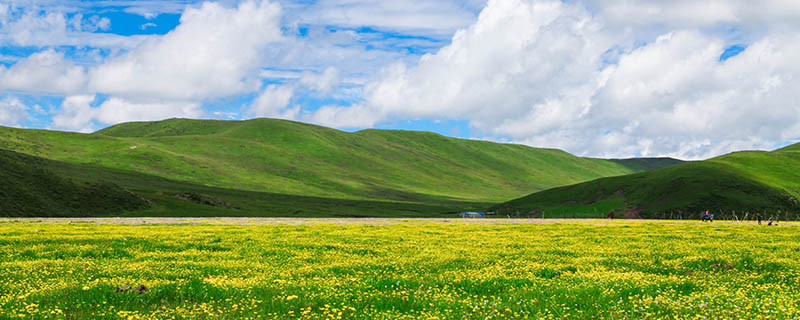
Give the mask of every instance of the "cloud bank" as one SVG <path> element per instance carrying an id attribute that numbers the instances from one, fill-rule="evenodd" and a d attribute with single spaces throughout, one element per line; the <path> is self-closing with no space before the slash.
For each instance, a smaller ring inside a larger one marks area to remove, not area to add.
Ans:
<path id="1" fill-rule="evenodd" d="M 136 120 L 155 120 L 170 117 L 275 117 L 305 121 L 340 128 L 365 128 L 404 120 L 468 124 L 472 137 L 564 149 L 574 154 L 599 157 L 670 156 L 688 159 L 705 158 L 740 149 L 771 149 L 800 137 L 800 5 L 793 1 L 769 0 L 760 2 L 725 0 L 698 1 L 614 0 L 481 0 L 436 2 L 327 0 L 314 2 L 249 0 L 213 2 L 140 2 L 124 10 L 151 20 L 163 12 L 180 13 L 179 25 L 165 34 L 125 36 L 108 32 L 119 22 L 80 8 L 26 11 L 20 3 L 0 4 L 0 42 L 4 46 L 36 49 L 26 56 L 0 55 L 0 124 L 21 125 L 32 115 L 19 97 L 64 97 L 49 108 L 53 128 L 88 132 L 107 124 Z"/>
<path id="2" fill-rule="evenodd" d="M 365 87 L 368 108 L 356 107 L 374 115 L 376 122 L 392 115 L 407 117 L 466 119 L 475 129 L 530 145 L 561 148 L 577 154 L 597 156 L 672 156 L 691 159 L 707 157 L 738 149 L 772 148 L 776 143 L 798 138 L 800 118 L 800 87 L 795 79 L 800 78 L 800 29 L 787 27 L 797 23 L 796 4 L 783 3 L 787 10 L 760 10 L 732 1 L 719 1 L 703 4 L 684 2 L 663 5 L 659 2 L 569 3 L 558 1 L 490 0 L 474 25 L 455 33 L 450 44 L 433 54 L 423 56 L 416 65 L 397 64 L 386 69 L 383 78 Z M 725 60 L 720 58 L 736 36 L 712 30 L 721 23 L 748 27 L 781 18 L 774 26 L 745 31 L 741 37 L 758 37 L 741 53 Z M 622 24 L 621 15 L 635 17 L 629 24 Z"/>

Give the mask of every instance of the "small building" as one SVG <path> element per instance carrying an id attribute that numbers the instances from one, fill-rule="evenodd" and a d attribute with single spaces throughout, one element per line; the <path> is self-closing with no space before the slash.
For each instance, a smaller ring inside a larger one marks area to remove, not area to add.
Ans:
<path id="1" fill-rule="evenodd" d="M 482 212 L 463 212 L 459 215 L 463 218 L 484 218 L 486 215 L 486 213 Z"/>

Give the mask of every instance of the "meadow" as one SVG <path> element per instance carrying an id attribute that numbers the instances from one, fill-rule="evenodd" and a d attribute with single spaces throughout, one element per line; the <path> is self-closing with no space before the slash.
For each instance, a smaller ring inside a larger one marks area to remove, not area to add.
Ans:
<path id="1" fill-rule="evenodd" d="M 800 319 L 800 236 L 797 225 L 759 226 L 753 223 L 578 220 L 556 220 L 300 219 L 134 219 L 0 220 L 0 319 L 240 319 L 390 319 L 599 318 L 612 319 L 665 318 Z"/>

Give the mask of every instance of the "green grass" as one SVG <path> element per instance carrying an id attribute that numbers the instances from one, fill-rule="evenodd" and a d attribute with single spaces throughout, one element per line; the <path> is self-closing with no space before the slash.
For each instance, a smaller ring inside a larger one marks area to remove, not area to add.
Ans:
<path id="1" fill-rule="evenodd" d="M 0 216 L 35 217 L 135 216 L 150 217 L 184 216 L 197 217 L 228 216 L 301 217 L 440 217 L 455 216 L 454 208 L 473 210 L 486 207 L 489 203 L 474 203 L 463 201 L 449 201 L 438 199 L 420 203 L 379 200 L 340 199 L 259 192 L 201 185 L 129 171 L 83 164 L 74 164 L 0 150 L 0 177 L 4 182 L 4 186 L 0 191 Z M 191 197 L 180 197 L 181 193 L 192 195 L 206 201 L 192 201 Z"/>
<path id="2" fill-rule="evenodd" d="M 611 176 L 641 171 L 644 167 L 604 160 L 576 157 L 560 150 L 531 148 L 526 146 L 449 138 L 434 133 L 384 130 L 366 130 L 352 133 L 296 122 L 268 119 L 229 121 L 171 119 L 157 122 L 124 123 L 90 134 L 18 129 L 0 127 L 0 148 L 47 159 L 59 164 L 51 170 L 54 174 L 70 179 L 77 176 L 85 181 L 111 181 L 152 201 L 152 208 L 135 214 L 146 215 L 166 214 L 170 216 L 219 214 L 264 216 L 302 214 L 317 215 L 431 215 L 484 206 L 508 200 L 538 190 Z M 175 204 L 170 194 L 192 192 L 234 203 L 240 210 L 201 207 L 197 213 Z"/>
<path id="3" fill-rule="evenodd" d="M 29 220 L 0 220 L 0 319 L 350 319 L 649 319 L 753 319 L 757 318 L 794 319 L 800 316 L 800 234 L 795 226 L 766 227 L 748 223 L 690 223 L 585 221 L 546 224 L 478 222 L 330 221 L 301 221 L 299 225 L 263 224 L 256 222 L 228 225 L 188 224 L 165 225 L 154 219 L 139 225 L 101 225 L 78 221 L 68 224 L 33 223 Z M 138 293 L 124 288 L 144 285 L 148 291 Z"/>
<path id="4" fill-rule="evenodd" d="M 608 159 L 611 161 L 622 165 L 628 168 L 637 172 L 641 172 L 655 170 L 682 163 L 683 161 L 671 158 L 662 157 L 660 158 L 641 158 L 619 159 Z"/>
<path id="5" fill-rule="evenodd" d="M 783 219 L 800 217 L 800 154 L 795 145 L 771 152 L 750 151 L 733 153 L 704 161 L 684 163 L 652 171 L 617 177 L 603 178 L 588 182 L 542 191 L 496 206 L 495 209 L 504 212 L 557 216 L 561 214 L 594 217 L 603 216 L 612 210 L 639 209 L 643 217 L 676 218 L 698 218 L 701 211 L 712 210 L 720 217 L 734 219 L 733 214 L 738 211 L 737 217 L 741 218 L 746 213 L 753 215 L 758 212 L 766 217 L 773 216 Z"/>
<path id="6" fill-rule="evenodd" d="M 0 190 L 1 216 L 54 216 L 102 215 L 111 212 L 141 210 L 149 207 L 150 202 L 109 181 L 95 181 L 77 180 L 65 178 L 52 172 L 56 167 L 53 161 L 28 156 L 0 149 L 0 179 L 2 186 Z"/>

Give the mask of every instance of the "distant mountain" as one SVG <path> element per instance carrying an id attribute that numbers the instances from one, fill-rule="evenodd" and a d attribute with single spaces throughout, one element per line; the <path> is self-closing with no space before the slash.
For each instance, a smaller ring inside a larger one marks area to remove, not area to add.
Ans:
<path id="1" fill-rule="evenodd" d="M 765 216 L 800 216 L 800 143 L 791 146 L 770 152 L 751 151 L 734 153 L 703 161 L 682 163 L 657 170 L 623 176 L 603 178 L 573 185 L 555 188 L 539 192 L 495 206 L 493 209 L 507 214 L 521 212 L 526 215 L 565 216 L 603 216 L 615 210 L 618 218 L 627 215 L 631 217 L 639 216 L 647 218 L 667 218 L 671 217 L 698 218 L 701 211 L 709 210 L 731 218 L 736 211 L 741 218 L 746 212 L 752 217 L 757 211 Z"/>
<path id="2" fill-rule="evenodd" d="M 233 121 L 171 119 L 157 122 L 135 122 L 116 125 L 91 134 L 19 129 L 0 127 L 0 148 L 72 165 L 81 165 L 99 180 L 114 176 L 114 182 L 127 189 L 158 198 L 165 194 L 161 180 L 190 189 L 203 189 L 207 197 L 222 199 L 226 196 L 213 196 L 224 190 L 255 193 L 275 203 L 275 197 L 307 197 L 305 201 L 338 205 L 326 205 L 341 214 L 371 215 L 367 208 L 349 210 L 348 206 L 360 207 L 365 202 L 391 203 L 382 215 L 392 213 L 425 216 L 431 212 L 477 208 L 521 196 L 530 192 L 604 177 L 628 174 L 674 162 L 657 160 L 642 165 L 636 160 L 615 161 L 577 157 L 560 150 L 531 148 L 527 146 L 450 138 L 427 132 L 387 130 L 365 130 L 353 133 L 297 122 L 269 119 Z M 315 205 L 279 202 L 278 206 L 263 206 L 252 202 L 247 206 L 230 203 L 241 210 L 223 214 L 280 215 L 294 214 L 331 215 L 331 211 Z M 159 211 L 159 203 L 173 199 L 155 201 L 148 214 Z M 256 212 L 249 209 L 270 207 L 274 212 Z M 180 187 L 168 191 L 180 193 Z M 355 202 L 340 206 L 346 200 Z"/>

